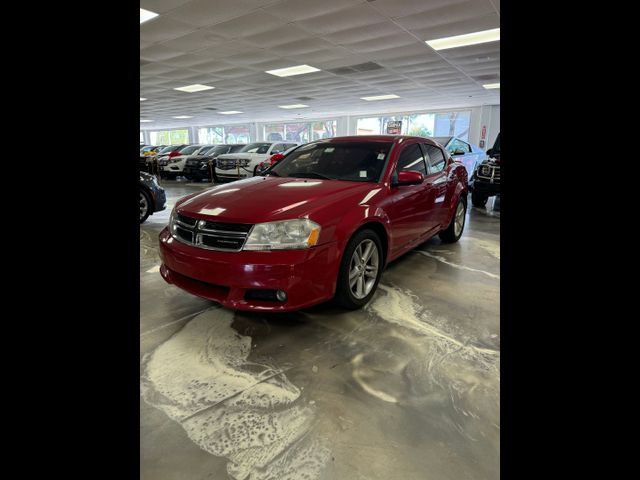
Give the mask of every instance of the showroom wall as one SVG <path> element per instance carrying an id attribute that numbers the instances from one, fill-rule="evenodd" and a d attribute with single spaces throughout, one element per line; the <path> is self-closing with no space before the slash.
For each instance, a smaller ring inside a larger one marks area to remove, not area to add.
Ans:
<path id="1" fill-rule="evenodd" d="M 434 136 L 447 135 L 449 128 L 442 128 L 450 122 L 456 133 L 464 139 L 479 146 L 485 150 L 491 147 L 500 129 L 500 105 L 489 105 L 459 109 L 431 110 L 408 112 L 396 112 L 373 115 L 357 115 L 326 118 L 308 118 L 288 121 L 232 124 L 183 127 L 161 131 L 145 130 L 141 131 L 141 140 L 148 144 L 167 143 L 166 139 L 178 138 L 183 139 L 186 131 L 188 135 L 188 142 L 197 143 L 220 143 L 227 139 L 231 143 L 245 143 L 249 141 L 260 141 L 296 138 L 303 142 L 331 136 L 353 135 L 370 133 L 375 134 L 385 131 L 386 120 L 403 120 L 402 133 L 422 135 L 427 132 Z"/>

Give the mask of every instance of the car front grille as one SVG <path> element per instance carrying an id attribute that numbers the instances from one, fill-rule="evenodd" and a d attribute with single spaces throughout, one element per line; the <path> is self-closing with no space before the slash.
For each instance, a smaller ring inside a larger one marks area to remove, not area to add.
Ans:
<path id="1" fill-rule="evenodd" d="M 490 181 L 490 183 L 500 184 L 500 166 L 495 164 L 487 163 L 479 166 L 476 173 L 477 178 Z"/>
<path id="2" fill-rule="evenodd" d="M 183 242 L 202 248 L 208 249 L 228 251 L 240 251 L 244 245 L 249 234 L 253 226 L 252 224 L 228 223 L 200 220 L 180 214 L 176 216 L 176 223 L 173 235 Z"/>
<path id="3" fill-rule="evenodd" d="M 234 159 L 218 159 L 216 163 L 217 167 L 218 168 L 222 170 L 229 170 L 237 168 L 236 165 L 236 160 Z"/>

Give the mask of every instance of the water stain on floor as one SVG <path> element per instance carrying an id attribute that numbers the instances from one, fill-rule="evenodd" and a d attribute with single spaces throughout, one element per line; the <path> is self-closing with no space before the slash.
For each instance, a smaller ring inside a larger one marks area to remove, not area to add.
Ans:
<path id="1" fill-rule="evenodd" d="M 251 337 L 240 335 L 231 327 L 233 312 L 223 309 L 214 309 L 198 315 L 176 334 L 143 358 L 141 384 L 143 400 L 164 412 L 183 427 L 190 439 L 207 452 L 228 459 L 227 471 L 235 480 L 248 479 L 252 480 L 298 478 L 309 480 L 318 479 L 331 453 L 322 439 L 314 435 L 315 407 L 301 396 L 302 391 L 288 380 L 283 370 L 274 365 L 253 362 L 248 359 L 251 349 Z"/>

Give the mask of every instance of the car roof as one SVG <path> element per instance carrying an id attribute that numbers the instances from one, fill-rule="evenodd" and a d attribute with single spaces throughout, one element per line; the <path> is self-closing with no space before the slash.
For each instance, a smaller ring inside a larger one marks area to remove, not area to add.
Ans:
<path id="1" fill-rule="evenodd" d="M 318 140 L 312 143 L 325 141 L 330 142 L 346 142 L 344 141 L 353 142 L 398 142 L 401 140 L 410 139 L 422 141 L 426 140 L 433 141 L 433 139 L 429 137 L 425 137 L 405 135 L 359 135 L 355 136 L 351 136 L 335 137 Z"/>

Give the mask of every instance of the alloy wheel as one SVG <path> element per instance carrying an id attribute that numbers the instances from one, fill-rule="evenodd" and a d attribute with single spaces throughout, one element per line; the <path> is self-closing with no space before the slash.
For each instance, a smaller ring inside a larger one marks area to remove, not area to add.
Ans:
<path id="1" fill-rule="evenodd" d="M 349 285 L 351 292 L 355 298 L 362 299 L 366 297 L 374 287 L 378 273 L 379 265 L 379 253 L 376 245 L 371 239 L 365 239 L 356 248 L 351 258 L 349 272 Z"/>

